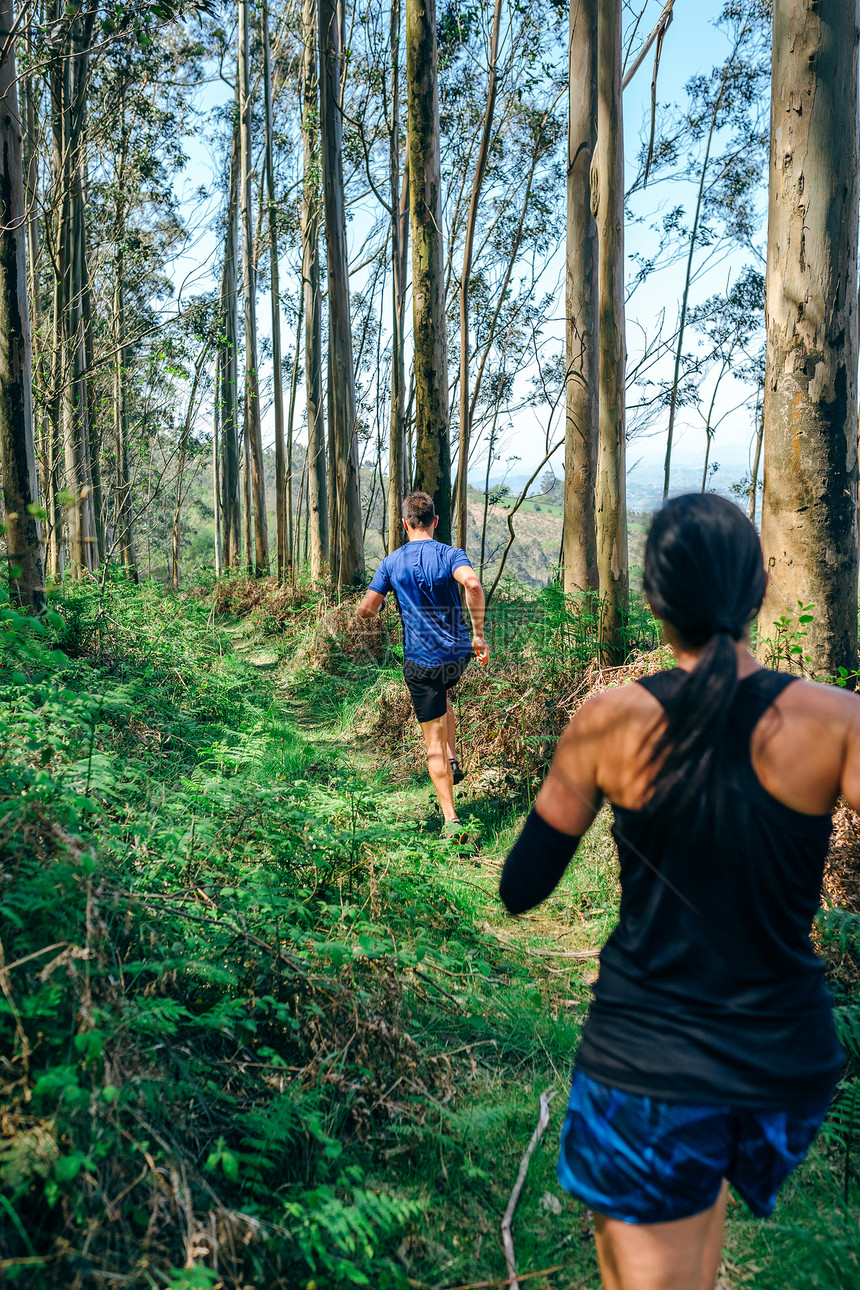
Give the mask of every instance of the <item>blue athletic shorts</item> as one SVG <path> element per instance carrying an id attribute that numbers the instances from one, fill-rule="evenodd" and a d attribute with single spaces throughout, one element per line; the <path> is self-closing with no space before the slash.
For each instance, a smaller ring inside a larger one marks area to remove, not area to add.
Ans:
<path id="1" fill-rule="evenodd" d="M 723 1177 L 728 1179 L 755 1215 L 762 1218 L 772 1213 L 780 1186 L 805 1156 L 827 1112 L 828 1104 L 788 1112 L 672 1103 L 613 1089 L 575 1070 L 568 1110 L 562 1130 L 558 1177 L 562 1187 L 597 1212 L 628 1223 L 649 1224 L 685 1218 L 708 1209 L 716 1202 Z"/>

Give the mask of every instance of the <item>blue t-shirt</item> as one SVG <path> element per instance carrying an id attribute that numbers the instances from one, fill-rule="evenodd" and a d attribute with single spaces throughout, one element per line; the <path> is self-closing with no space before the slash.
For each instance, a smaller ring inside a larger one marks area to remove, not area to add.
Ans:
<path id="1" fill-rule="evenodd" d="M 430 667 L 464 658 L 471 653 L 471 643 L 461 611 L 457 584 L 453 576 L 455 570 L 463 566 L 472 567 L 463 549 L 446 545 L 434 539 L 418 539 L 406 543 L 380 562 L 370 584 L 370 589 L 382 595 L 394 591 L 403 625 L 405 658 L 421 666 Z"/>

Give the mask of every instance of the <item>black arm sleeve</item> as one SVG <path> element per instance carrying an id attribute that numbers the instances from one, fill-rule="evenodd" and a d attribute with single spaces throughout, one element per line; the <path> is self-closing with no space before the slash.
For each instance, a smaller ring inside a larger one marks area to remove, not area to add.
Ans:
<path id="1" fill-rule="evenodd" d="M 508 911 L 513 914 L 522 913 L 536 906 L 548 897 L 558 884 L 577 848 L 580 838 L 565 834 L 548 824 L 533 808 L 527 818 L 520 836 L 506 859 L 501 876 L 499 894 Z"/>

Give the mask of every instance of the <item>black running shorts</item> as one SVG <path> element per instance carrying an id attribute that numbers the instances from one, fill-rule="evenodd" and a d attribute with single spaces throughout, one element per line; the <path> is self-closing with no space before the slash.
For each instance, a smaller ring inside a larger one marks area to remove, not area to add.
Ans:
<path id="1" fill-rule="evenodd" d="M 410 693 L 417 718 L 421 723 L 439 718 L 444 715 L 447 709 L 447 691 L 459 682 L 470 660 L 471 654 L 461 659 L 445 663 L 432 667 L 423 667 L 409 660 L 404 663 L 403 673 L 405 682 Z"/>

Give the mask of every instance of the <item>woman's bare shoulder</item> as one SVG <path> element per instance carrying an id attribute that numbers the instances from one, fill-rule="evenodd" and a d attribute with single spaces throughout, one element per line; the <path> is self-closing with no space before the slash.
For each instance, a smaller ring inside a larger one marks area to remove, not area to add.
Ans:
<path id="1" fill-rule="evenodd" d="M 584 733 L 596 734 L 607 733 L 621 723 L 627 722 L 640 716 L 649 722 L 663 710 L 660 702 L 642 685 L 637 682 L 631 682 L 622 685 L 601 690 L 591 695 L 583 702 L 574 715 L 570 727 Z"/>
<path id="2" fill-rule="evenodd" d="M 793 712 L 822 720 L 853 725 L 860 720 L 860 695 L 848 689 L 816 681 L 800 679 L 784 689 L 776 702 L 784 712 Z"/>

